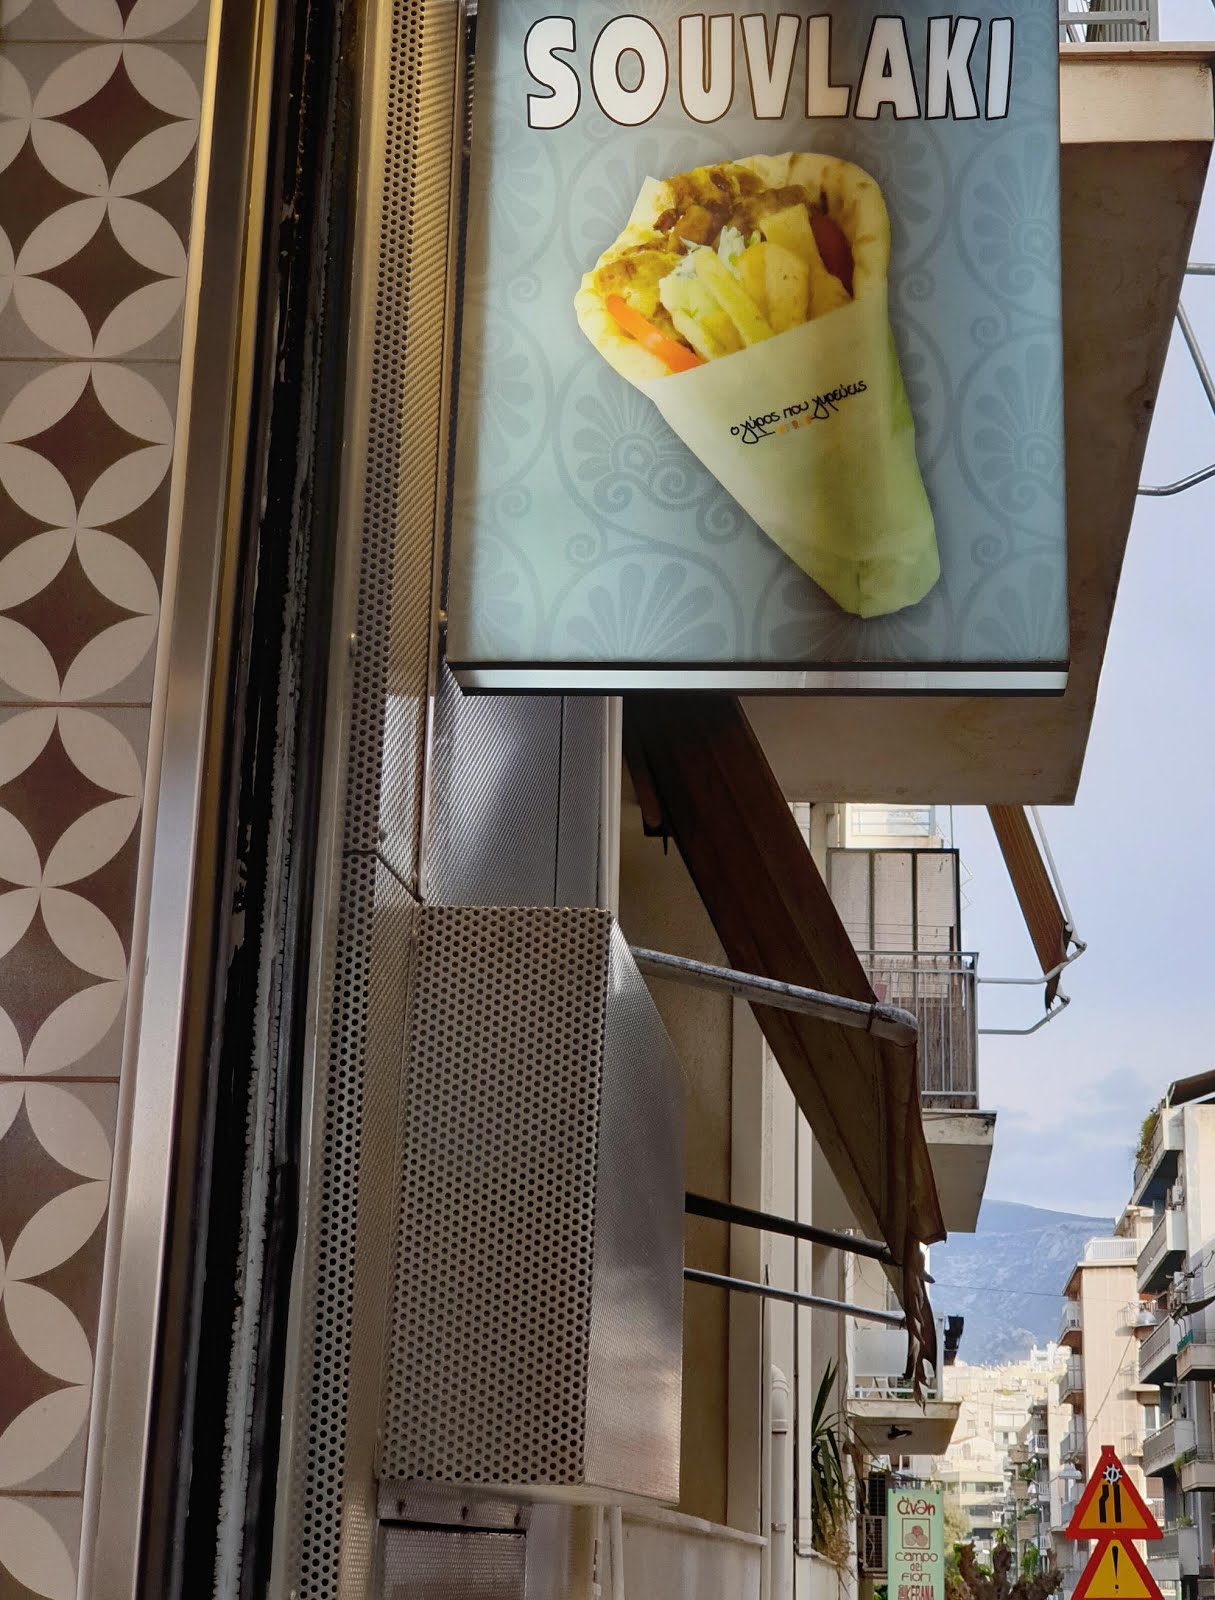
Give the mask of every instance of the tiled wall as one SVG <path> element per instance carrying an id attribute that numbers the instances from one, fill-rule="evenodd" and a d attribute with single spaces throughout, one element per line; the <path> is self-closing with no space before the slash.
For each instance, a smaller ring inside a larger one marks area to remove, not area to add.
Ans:
<path id="1" fill-rule="evenodd" d="M 83 1475 L 118 1095 L 150 706 L 164 553 L 207 12 L 207 0 L 0 0 L 0 1600 L 76 1596 Z"/>

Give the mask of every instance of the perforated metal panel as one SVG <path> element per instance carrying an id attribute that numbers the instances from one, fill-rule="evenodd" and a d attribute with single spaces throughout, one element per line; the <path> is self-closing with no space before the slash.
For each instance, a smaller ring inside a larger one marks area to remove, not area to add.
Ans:
<path id="1" fill-rule="evenodd" d="M 341 886 L 324 963 L 328 973 L 317 1034 L 312 1141 L 304 1213 L 295 1394 L 287 1445 L 288 1502 L 275 1579 L 277 1594 L 312 1600 L 367 1594 L 375 1558 L 374 1454 L 383 1347 L 383 1311 L 392 1240 L 395 1115 L 410 959 L 410 918 L 419 865 L 423 756 L 434 620 L 437 527 L 442 509 L 451 253 L 448 237 L 461 107 L 460 8 L 450 0 L 373 0 L 367 11 L 359 223 L 347 397 L 348 432 L 342 514 L 344 535 L 358 560 L 348 612 L 349 675 L 339 715 L 345 763 Z"/>
<path id="2" fill-rule="evenodd" d="M 289 1516 L 289 1559 L 292 1583 L 300 1600 L 336 1595 L 342 1559 L 369 1574 L 374 1559 L 375 1523 L 372 1470 L 381 1352 L 383 1287 L 389 1271 L 395 1149 L 394 1110 L 399 1071 L 414 902 L 390 872 L 373 858 L 354 858 L 345 867 L 336 938 L 328 1046 L 317 1081 L 315 1181 L 309 1198 L 300 1369 Z"/>
<path id="3" fill-rule="evenodd" d="M 363 262 L 365 311 L 361 342 L 352 353 L 350 392 L 366 398 L 365 434 L 350 441 L 363 452 L 360 517 L 361 553 L 354 651 L 348 841 L 352 849 L 377 851 L 409 886 L 416 885 L 437 533 L 443 509 L 449 295 L 453 152 L 457 131 L 460 7 L 451 0 L 386 1 L 380 8 L 384 47 L 369 51 L 367 209 L 378 225 Z"/>
<path id="4" fill-rule="evenodd" d="M 386 1480 L 526 1486 L 532 1496 L 677 1496 L 682 1288 L 682 1077 L 652 1002 L 608 913 L 590 910 L 421 908 L 399 1139 L 401 1218 L 387 1357 L 381 1461 Z"/>
<path id="5" fill-rule="evenodd" d="M 429 908 L 421 914 L 417 977 L 402 1104 L 402 1199 L 382 1457 L 385 1477 L 459 1483 L 574 1484 L 584 1476 L 583 1427 L 590 1325 L 595 1182 L 594 1154 L 603 1046 L 603 1010 L 591 998 L 604 990 L 609 958 L 609 920 L 599 914 Z"/>
<path id="6" fill-rule="evenodd" d="M 468 1532 L 413 1528 L 392 1528 L 385 1531 L 382 1586 L 379 1591 L 384 1600 L 524 1600 L 526 1589 L 526 1542 L 523 1535 L 491 1531 Z"/>

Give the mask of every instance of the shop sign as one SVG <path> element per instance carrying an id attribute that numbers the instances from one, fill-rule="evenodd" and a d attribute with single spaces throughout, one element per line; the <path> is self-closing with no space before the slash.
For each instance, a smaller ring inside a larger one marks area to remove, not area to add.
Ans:
<path id="1" fill-rule="evenodd" d="M 468 687 L 1061 691 L 1068 659 L 1060 289 L 1057 7 L 1045 0 L 997 0 L 979 16 L 944 10 L 937 0 L 832 0 L 697 12 L 665 0 L 630 14 L 598 0 L 482 0 L 478 8 L 452 509 L 448 658 Z"/>
<path id="2" fill-rule="evenodd" d="M 945 1600 L 943 1511 L 943 1490 L 939 1488 L 904 1488 L 890 1487 L 887 1498 L 887 1578 L 888 1600 Z"/>

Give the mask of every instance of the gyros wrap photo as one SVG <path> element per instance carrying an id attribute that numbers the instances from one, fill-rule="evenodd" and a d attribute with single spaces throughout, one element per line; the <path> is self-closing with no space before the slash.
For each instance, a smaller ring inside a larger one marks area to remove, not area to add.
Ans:
<path id="1" fill-rule="evenodd" d="M 644 184 L 624 230 L 583 278 L 574 303 L 581 330 L 618 374 L 648 396 L 669 425 L 767 535 L 845 611 L 864 618 L 893 612 L 921 601 L 941 576 L 934 523 L 916 457 L 914 426 L 888 318 L 890 224 L 879 186 L 862 168 L 836 157 L 800 152 L 717 163 Z"/>
<path id="2" fill-rule="evenodd" d="M 1068 682 L 1069 634 L 1061 272 L 1058 15 L 1044 0 L 1003 0 L 980 17 L 926 0 L 819 0 L 808 9 L 768 0 L 704 12 L 670 0 L 619 9 L 608 0 L 478 0 L 459 252 L 444 306 L 456 352 L 446 577 L 448 663 L 470 691 L 622 693 L 670 688 L 764 694 L 1060 694 Z"/>

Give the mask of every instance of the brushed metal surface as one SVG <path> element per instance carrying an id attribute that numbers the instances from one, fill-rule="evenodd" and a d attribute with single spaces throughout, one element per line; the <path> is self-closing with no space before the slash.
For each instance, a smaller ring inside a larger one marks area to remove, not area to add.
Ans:
<path id="1" fill-rule="evenodd" d="M 408 1030 L 398 1146 L 400 1206 L 385 1375 L 381 1463 L 387 1481 L 516 1486 L 534 1498 L 638 1496 L 664 1500 L 677 1497 L 682 1316 L 682 1076 L 646 989 L 609 914 L 591 909 L 427 907 L 417 912 L 418 946 Z"/>
<path id="2" fill-rule="evenodd" d="M 607 703 L 603 699 L 520 695 L 465 696 L 445 664 L 438 671 L 427 779 L 426 823 L 423 850 L 422 898 L 437 905 L 594 906 L 599 894 L 603 778 L 607 747 Z"/>
<path id="3" fill-rule="evenodd" d="M 256 101 L 271 59 L 274 3 L 212 7 L 209 22 L 185 300 L 185 317 L 162 606 L 164 622 L 152 699 L 143 828 L 129 963 L 130 977 L 106 1254 L 97 1338 L 79 1553 L 80 1593 L 133 1600 L 138 1587 L 164 1257 L 169 1231 L 177 1086 L 191 1042 L 186 983 L 206 987 L 210 940 L 194 937 L 209 913 L 214 874 L 207 849 L 218 771 L 209 754 L 209 713 L 227 637 L 216 627 L 224 593 L 225 549 L 237 527 L 248 419 L 261 221 L 260 195 L 268 121 Z"/>
<path id="4" fill-rule="evenodd" d="M 679 1452 L 682 1380 L 683 1230 L 663 1223 L 683 1212 L 683 1073 L 663 1032 L 657 1037 L 650 996 L 618 925 L 611 932 L 599 1127 L 587 1407 L 587 1473 L 594 1482 L 625 1485 L 652 1500 L 673 1504 L 679 1500 Z"/>

